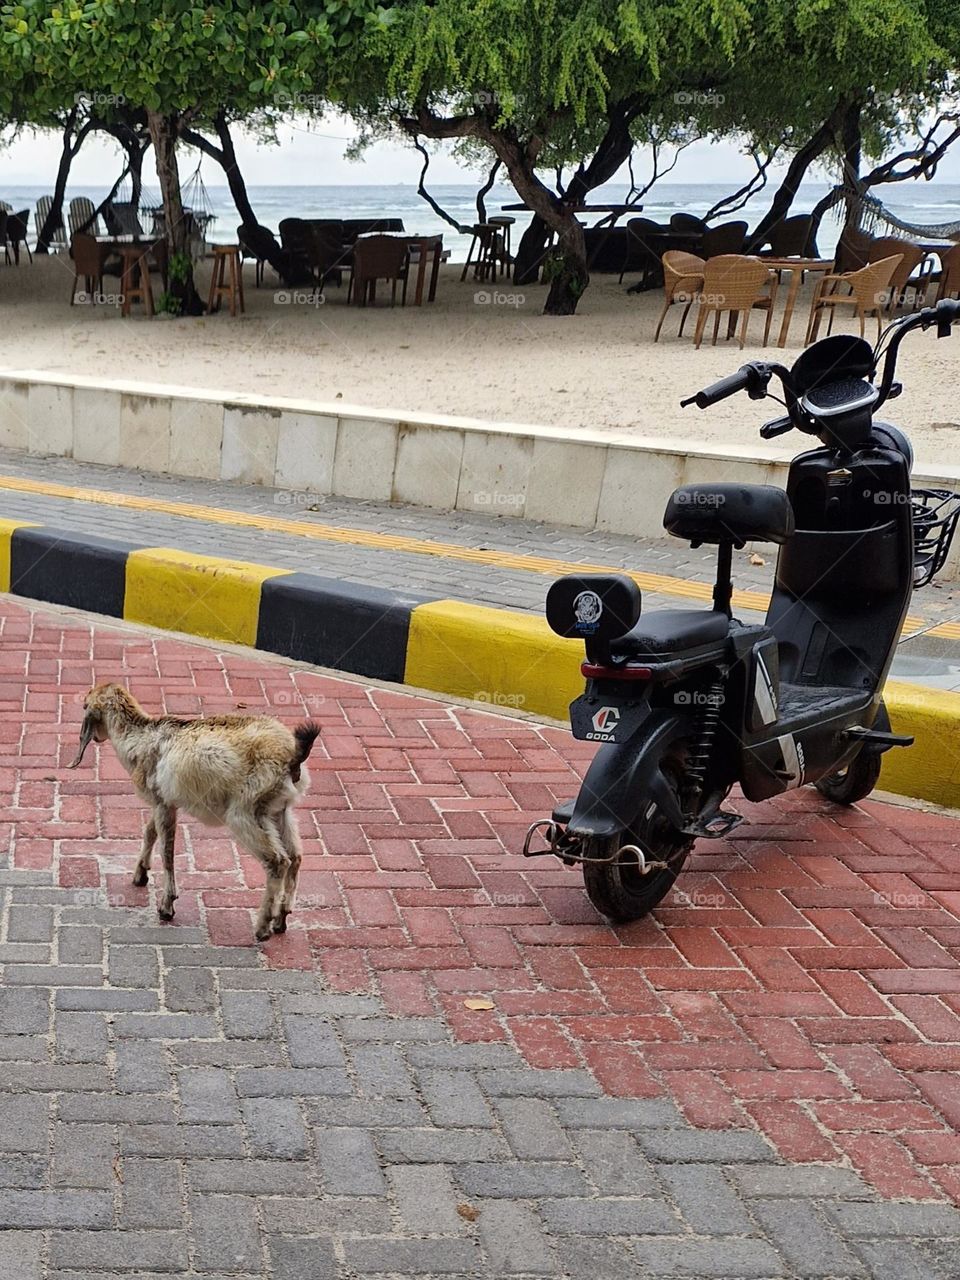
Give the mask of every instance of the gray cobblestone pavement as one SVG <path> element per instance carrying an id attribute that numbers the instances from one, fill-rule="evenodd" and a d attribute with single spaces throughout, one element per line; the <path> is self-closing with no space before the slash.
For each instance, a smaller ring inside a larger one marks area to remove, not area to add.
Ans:
<path id="1" fill-rule="evenodd" d="M 713 581 L 715 555 L 708 546 L 695 550 L 675 539 L 637 539 L 596 531 L 571 530 L 482 512 L 443 512 L 240 485 L 133 472 L 57 458 L 30 458 L 9 450 L 0 450 L 0 474 L 59 484 L 324 524 L 560 561 L 620 567 L 706 584 Z M 201 521 L 168 514 L 0 488 L 0 516 L 30 520 L 76 531 L 256 562 L 368 584 L 459 599 L 499 607 L 541 612 L 552 574 L 507 568 L 419 553 L 389 550 Z M 921 634 L 903 641 L 894 664 L 893 676 L 950 689 L 960 689 L 960 641 Z M 960 620 L 960 584 L 934 585 L 915 596 L 911 612 L 931 625 Z M 775 548 L 769 548 L 754 565 L 749 550 L 735 555 L 734 584 L 740 591 L 769 592 L 775 563 Z M 647 590 L 644 607 L 700 607 L 700 601 Z M 762 615 L 740 607 L 739 616 L 758 621 Z"/>
<path id="2" fill-rule="evenodd" d="M 149 910 L 97 905 L 98 891 L 52 887 L 47 872 L 1 869 L 0 1114 L 0 1280 L 159 1280 L 174 1275 L 220 1280 L 356 1280 L 360 1277 L 560 1277 L 620 1280 L 667 1277 L 916 1280 L 957 1280 L 960 1212 L 943 1204 L 880 1202 L 849 1168 L 783 1164 L 759 1133 L 694 1129 L 667 1099 L 609 1099 L 585 1071 L 523 1069 L 514 1050 L 498 1044 L 454 1044 L 440 1019 L 387 1017 L 377 998 L 328 994 L 312 971 L 268 970 L 255 948 L 210 946 L 204 927 L 157 927 Z"/>

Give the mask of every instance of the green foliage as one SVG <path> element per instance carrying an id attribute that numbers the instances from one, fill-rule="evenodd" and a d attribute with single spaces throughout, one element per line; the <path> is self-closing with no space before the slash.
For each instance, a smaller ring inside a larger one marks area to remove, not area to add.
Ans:
<path id="1" fill-rule="evenodd" d="M 181 298 L 168 291 L 164 290 L 157 296 L 154 309 L 157 314 L 163 314 L 178 317 L 182 314 L 183 303 Z"/>
<path id="2" fill-rule="evenodd" d="M 168 265 L 168 279 L 176 284 L 183 284 L 190 278 L 192 271 L 192 262 L 189 254 L 182 252 L 171 254 Z"/>

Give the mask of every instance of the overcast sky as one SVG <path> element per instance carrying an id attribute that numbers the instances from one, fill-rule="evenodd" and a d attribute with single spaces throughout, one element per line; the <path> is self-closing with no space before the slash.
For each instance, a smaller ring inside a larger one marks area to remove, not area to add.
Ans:
<path id="1" fill-rule="evenodd" d="M 350 124 L 334 116 L 311 130 L 304 125 L 282 131 L 279 145 L 261 145 L 237 132 L 237 154 L 248 185 L 315 185 L 416 183 L 421 157 L 401 144 L 380 144 L 368 152 L 361 163 L 346 160 L 343 153 L 352 133 Z M 53 186 L 60 155 L 60 138 L 51 134 L 30 134 L 17 140 L 0 152 L 0 199 L 3 186 Z M 732 188 L 751 174 L 753 165 L 732 144 L 701 142 L 687 149 L 666 182 L 722 182 Z M 87 140 L 71 168 L 71 182 L 77 185 L 110 185 L 119 171 L 119 152 L 115 145 L 96 136 Z M 440 154 L 431 163 L 430 182 L 434 185 L 472 181 L 473 175 L 456 164 L 449 154 Z M 960 182 L 960 153 L 947 156 L 938 173 L 937 182 Z M 217 165 L 206 159 L 202 168 L 206 185 L 220 185 L 224 179 Z M 147 185 L 156 185 L 149 158 L 144 172 Z M 645 174 L 642 157 L 635 167 L 639 179 Z M 192 170 L 194 152 L 188 148 Z"/>

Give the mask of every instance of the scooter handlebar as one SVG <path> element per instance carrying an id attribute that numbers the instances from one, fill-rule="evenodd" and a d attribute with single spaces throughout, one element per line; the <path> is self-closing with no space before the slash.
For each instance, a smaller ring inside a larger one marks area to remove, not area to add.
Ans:
<path id="1" fill-rule="evenodd" d="M 693 396 L 681 401 L 681 407 L 686 407 L 691 404 L 696 404 L 698 408 L 705 409 L 739 392 L 749 388 L 753 379 L 753 370 L 748 364 L 740 368 L 736 373 L 729 375 L 708 386 Z"/>

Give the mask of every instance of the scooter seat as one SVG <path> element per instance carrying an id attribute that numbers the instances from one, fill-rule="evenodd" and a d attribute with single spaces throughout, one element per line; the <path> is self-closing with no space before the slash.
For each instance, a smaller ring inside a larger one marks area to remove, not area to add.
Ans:
<path id="1" fill-rule="evenodd" d="M 699 610 L 659 610 L 643 616 L 630 631 L 610 643 L 612 655 L 622 657 L 634 657 L 644 655 L 661 655 L 698 648 L 725 639 L 731 620 L 722 612 Z"/>

